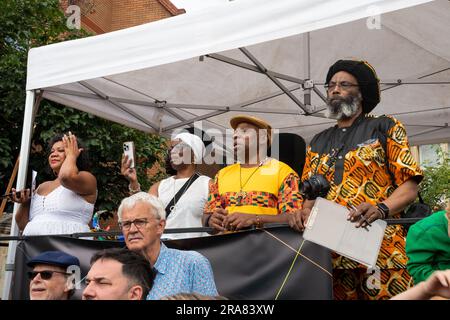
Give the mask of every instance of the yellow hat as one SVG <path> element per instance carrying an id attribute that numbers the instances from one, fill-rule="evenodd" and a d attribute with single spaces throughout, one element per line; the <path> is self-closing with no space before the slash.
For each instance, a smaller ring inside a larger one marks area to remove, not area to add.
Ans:
<path id="1" fill-rule="evenodd" d="M 230 124 L 233 129 L 237 129 L 235 128 L 241 123 L 249 123 L 261 129 L 265 129 L 267 130 L 268 142 L 268 146 L 270 146 L 272 141 L 272 127 L 265 121 L 259 118 L 253 116 L 243 115 L 239 115 L 230 119 Z"/>

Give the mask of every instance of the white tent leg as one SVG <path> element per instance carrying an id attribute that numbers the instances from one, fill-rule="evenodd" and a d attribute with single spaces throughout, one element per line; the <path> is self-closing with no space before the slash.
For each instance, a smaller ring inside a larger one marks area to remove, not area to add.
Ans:
<path id="1" fill-rule="evenodd" d="M 38 107 L 34 104 L 35 98 L 35 91 L 26 91 L 26 97 L 23 127 L 20 154 L 19 166 L 16 189 L 20 190 L 25 188 L 31 142 L 32 130 L 33 126 L 34 110 Z M 10 293 L 14 268 L 17 241 L 10 241 L 8 251 L 6 263 L 6 267 L 2 300 L 8 300 L 10 297 Z M 14 211 L 11 226 L 10 236 L 16 236 L 19 234 L 18 226 L 15 222 L 15 217 L 18 207 L 17 202 L 14 206 Z"/>
<path id="2" fill-rule="evenodd" d="M 310 80 L 311 79 L 310 66 L 311 59 L 310 58 L 310 32 L 303 34 L 304 48 L 303 56 L 304 66 L 303 70 L 304 70 L 303 78 L 306 80 Z M 311 90 L 309 86 L 305 86 L 304 95 L 304 103 L 306 107 L 310 108 L 311 106 Z"/>

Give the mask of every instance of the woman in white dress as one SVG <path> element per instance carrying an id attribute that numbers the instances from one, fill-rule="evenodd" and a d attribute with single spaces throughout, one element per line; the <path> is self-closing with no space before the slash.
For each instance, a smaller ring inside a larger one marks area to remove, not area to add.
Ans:
<path id="1" fill-rule="evenodd" d="M 195 177 L 196 162 L 201 164 L 205 150 L 203 142 L 198 136 L 188 133 L 181 133 L 171 138 L 170 144 L 170 166 L 175 170 L 174 175 L 160 181 L 151 186 L 149 193 L 159 197 L 165 207 L 174 199 L 173 204 L 170 209 L 170 213 L 166 219 L 166 229 L 187 228 L 198 228 L 202 227 L 202 222 L 203 208 L 208 197 L 210 177 L 202 175 Z M 121 172 L 130 183 L 129 188 L 132 193 L 140 191 L 140 185 L 138 181 L 135 169 L 130 168 L 131 161 L 126 155 L 122 160 Z M 191 233 L 164 233 L 163 239 L 177 239 L 207 236 L 207 233 L 197 232 Z M 184 193 L 178 198 L 175 195 L 183 188 Z"/>
<path id="2" fill-rule="evenodd" d="M 19 229 L 23 231 L 23 235 L 49 235 L 78 233 L 90 231 L 89 224 L 92 216 L 97 195 L 97 180 L 91 173 L 87 171 L 89 162 L 87 152 L 79 148 L 76 136 L 69 131 L 68 135 L 57 134 L 49 143 L 50 150 L 48 160 L 50 168 L 56 177 L 54 181 L 46 181 L 39 186 L 31 197 L 29 188 L 19 193 L 12 189 L 14 202 L 21 203 L 15 217 Z"/>

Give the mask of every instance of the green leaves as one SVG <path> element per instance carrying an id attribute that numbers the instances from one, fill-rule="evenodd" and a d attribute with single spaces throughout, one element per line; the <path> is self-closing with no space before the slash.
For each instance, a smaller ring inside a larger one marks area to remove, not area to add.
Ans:
<path id="1" fill-rule="evenodd" d="M 163 167 L 165 140 L 157 135 L 151 135 L 100 119 L 96 117 L 43 99 L 36 116 L 30 161 L 30 167 L 38 172 L 38 182 L 55 178 L 45 170 L 47 163 L 47 143 L 55 134 L 71 131 L 84 141 L 90 153 L 92 164 L 92 172 L 97 177 L 99 194 L 95 209 L 116 210 L 123 197 L 128 195 L 128 184 L 120 174 L 120 165 L 123 141 L 135 141 L 138 160 L 138 175 L 143 190 L 147 190 L 155 182 L 164 177 L 164 173 L 157 169 L 152 176 L 146 176 L 147 170 L 157 162 Z M 81 30 L 71 30 L 66 27 L 66 21 L 58 0 L 2 0 L 0 8 L 0 176 L 0 192 L 4 192 L 19 151 L 24 113 L 27 55 L 30 48 L 87 36 L 89 35 Z"/>
<path id="2" fill-rule="evenodd" d="M 440 160 L 437 165 L 431 166 L 425 165 L 424 170 L 425 175 L 424 179 L 420 185 L 420 191 L 424 201 L 432 207 L 434 211 L 445 209 L 446 201 L 450 201 L 450 153 L 443 150 L 440 147 L 435 150 Z"/>
<path id="3" fill-rule="evenodd" d="M 164 172 L 151 176 L 146 176 L 146 169 L 152 167 L 155 162 L 160 162 L 162 167 L 166 146 L 165 139 L 155 135 L 148 134 L 132 129 L 98 118 L 86 113 L 43 100 L 36 119 L 35 133 L 33 139 L 33 144 L 42 146 L 42 151 L 32 154 L 31 161 L 33 169 L 39 172 L 41 181 L 51 179 L 51 175 L 45 174 L 47 142 L 57 133 L 64 133 L 70 131 L 75 134 L 83 141 L 89 153 L 92 165 L 92 172 L 97 178 L 99 194 L 95 209 L 112 211 L 116 210 L 122 199 L 128 195 L 128 183 L 120 174 L 120 167 L 122 152 L 122 142 L 131 140 L 135 142 L 138 164 L 138 175 L 143 190 L 148 190 L 152 184 L 164 177 Z"/>

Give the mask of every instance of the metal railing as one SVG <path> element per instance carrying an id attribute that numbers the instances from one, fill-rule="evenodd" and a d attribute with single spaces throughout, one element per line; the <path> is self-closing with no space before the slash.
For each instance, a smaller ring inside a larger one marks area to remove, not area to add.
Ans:
<path id="1" fill-rule="evenodd" d="M 87 232 L 83 233 L 63 234 L 52 234 L 52 236 L 61 236 L 74 238 L 93 237 L 110 237 L 123 235 L 121 231 L 106 231 L 104 232 Z M 165 229 L 164 234 L 184 233 L 205 232 L 209 233 L 215 230 L 209 227 L 198 227 L 196 228 L 187 228 Z M 411 225 L 423 219 L 421 218 L 403 218 L 399 219 L 385 219 L 388 225 Z M 25 240 L 31 237 L 46 237 L 50 235 L 37 235 L 35 236 L 0 236 L 0 242 L 7 241 L 20 241 Z M 269 228 L 282 227 L 290 226 L 286 223 L 273 223 L 269 224 L 265 224 L 264 227 L 265 229 Z M 256 229 L 254 226 L 243 230 L 249 230 Z"/>

